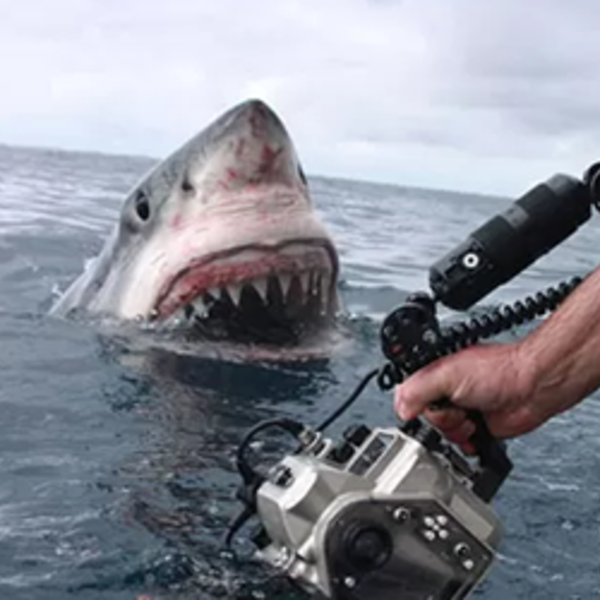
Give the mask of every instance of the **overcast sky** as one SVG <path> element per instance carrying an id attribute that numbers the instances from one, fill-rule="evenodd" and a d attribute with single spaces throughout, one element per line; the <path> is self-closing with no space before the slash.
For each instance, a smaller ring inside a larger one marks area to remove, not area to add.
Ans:
<path id="1" fill-rule="evenodd" d="M 537 181 L 559 171 L 580 175 L 589 162 L 600 157 L 600 1 L 594 0 L 337 0 L 217 0 L 0 0 L 0 142 L 164 156 L 233 104 L 252 96 L 264 99 L 280 114 L 292 135 L 308 173 L 503 194 L 518 194 Z"/>

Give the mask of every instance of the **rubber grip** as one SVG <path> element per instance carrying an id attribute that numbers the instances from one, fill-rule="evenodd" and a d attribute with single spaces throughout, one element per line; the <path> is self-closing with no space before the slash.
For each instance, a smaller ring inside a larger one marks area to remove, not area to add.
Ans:
<path id="1" fill-rule="evenodd" d="M 481 412 L 476 410 L 466 410 L 467 416 L 475 425 L 475 431 L 470 440 L 474 446 L 478 462 L 479 473 L 474 482 L 473 491 L 486 502 L 490 501 L 512 470 L 513 466 L 506 452 L 505 444 L 493 436 Z M 448 398 L 434 402 L 429 406 L 435 410 L 443 410 L 449 408 L 458 408 Z"/>

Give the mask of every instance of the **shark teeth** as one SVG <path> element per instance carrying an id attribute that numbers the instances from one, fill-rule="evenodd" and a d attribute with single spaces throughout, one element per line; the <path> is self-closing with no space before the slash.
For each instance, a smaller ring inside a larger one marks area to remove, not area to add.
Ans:
<path id="1" fill-rule="evenodd" d="M 321 275 L 313 271 L 310 275 L 309 290 L 309 294 L 313 296 L 320 297 L 321 281 Z"/>
<path id="2" fill-rule="evenodd" d="M 239 307 L 242 303 L 243 291 L 245 286 L 251 286 L 257 293 L 266 307 L 271 302 L 284 302 L 305 303 L 317 300 L 320 312 L 324 314 L 327 310 L 330 292 L 331 272 L 327 270 L 309 270 L 298 273 L 286 273 L 278 274 L 274 273 L 268 277 L 264 276 L 249 280 L 234 282 L 221 286 L 213 286 L 209 288 L 183 308 L 181 315 L 187 319 L 196 318 L 206 318 L 210 316 L 210 309 L 217 301 L 230 299 L 235 307 Z M 270 294 L 269 289 L 273 290 L 273 283 L 278 286 L 281 293 L 280 300 L 275 300 Z M 292 290 L 296 296 L 294 299 L 290 295 Z M 295 279 L 298 282 L 292 285 Z"/>
<path id="3" fill-rule="evenodd" d="M 299 279 L 301 287 L 303 294 L 307 294 L 309 290 L 310 280 L 310 272 L 304 272 L 299 275 Z"/>
<path id="4" fill-rule="evenodd" d="M 278 279 L 283 298 L 286 299 L 292 282 L 292 276 L 288 274 L 282 274 L 278 276 Z"/>
<path id="5" fill-rule="evenodd" d="M 327 300 L 329 295 L 329 291 L 331 279 L 331 274 L 327 271 L 325 271 L 322 276 L 320 280 L 320 291 L 322 299 Z"/>
<path id="6" fill-rule="evenodd" d="M 235 306 L 239 306 L 241 297 L 242 287 L 240 284 L 231 284 L 226 287 L 226 289 L 232 301 Z"/>
<path id="7" fill-rule="evenodd" d="M 320 275 L 315 274 L 311 280 L 311 284 L 310 293 L 315 297 L 316 297 L 320 305 L 322 302 L 322 279 Z"/>
<path id="8" fill-rule="evenodd" d="M 193 303 L 193 308 L 197 315 L 201 316 L 205 316 L 207 312 L 207 308 L 202 298 L 197 298 Z"/>
<path id="9" fill-rule="evenodd" d="M 267 301 L 267 285 L 268 283 L 266 278 L 260 278 L 252 281 L 251 283 L 254 288 L 258 293 L 265 304 Z"/>

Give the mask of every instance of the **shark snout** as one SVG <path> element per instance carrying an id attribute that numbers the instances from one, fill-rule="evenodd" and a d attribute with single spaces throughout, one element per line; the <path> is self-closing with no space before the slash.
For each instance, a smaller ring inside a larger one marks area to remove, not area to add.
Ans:
<path id="1" fill-rule="evenodd" d="M 236 108 L 237 117 L 243 127 L 246 123 L 250 128 L 250 132 L 255 138 L 269 139 L 274 140 L 278 138 L 287 138 L 288 136 L 285 127 L 280 119 L 270 107 L 262 101 L 257 99 L 250 99 Z"/>
<path id="2" fill-rule="evenodd" d="M 243 186 L 278 183 L 294 187 L 303 184 L 303 176 L 289 135 L 280 119 L 265 103 L 259 100 L 250 100 L 235 109 L 235 112 L 228 121 L 223 132 L 224 151 L 221 166 L 221 181 L 230 188 Z"/>

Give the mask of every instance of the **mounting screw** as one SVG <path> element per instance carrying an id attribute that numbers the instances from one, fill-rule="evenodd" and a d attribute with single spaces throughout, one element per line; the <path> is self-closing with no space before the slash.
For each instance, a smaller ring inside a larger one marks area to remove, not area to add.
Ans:
<path id="1" fill-rule="evenodd" d="M 462 563 L 465 570 L 470 571 L 475 567 L 475 564 L 473 560 L 471 559 L 467 559 Z"/>
<path id="2" fill-rule="evenodd" d="M 437 343 L 438 339 L 438 337 L 435 331 L 431 329 L 428 329 L 423 332 L 422 338 L 423 342 L 427 343 L 432 345 Z"/>
<path id="3" fill-rule="evenodd" d="M 462 262 L 465 267 L 469 269 L 474 269 L 478 266 L 480 262 L 480 258 L 477 254 L 473 252 L 469 252 L 463 257 Z"/>
<path id="4" fill-rule="evenodd" d="M 410 513 L 408 509 L 401 507 L 396 509 L 395 509 L 392 516 L 393 516 L 394 520 L 401 522 L 405 522 L 409 520 L 410 516 Z"/>

